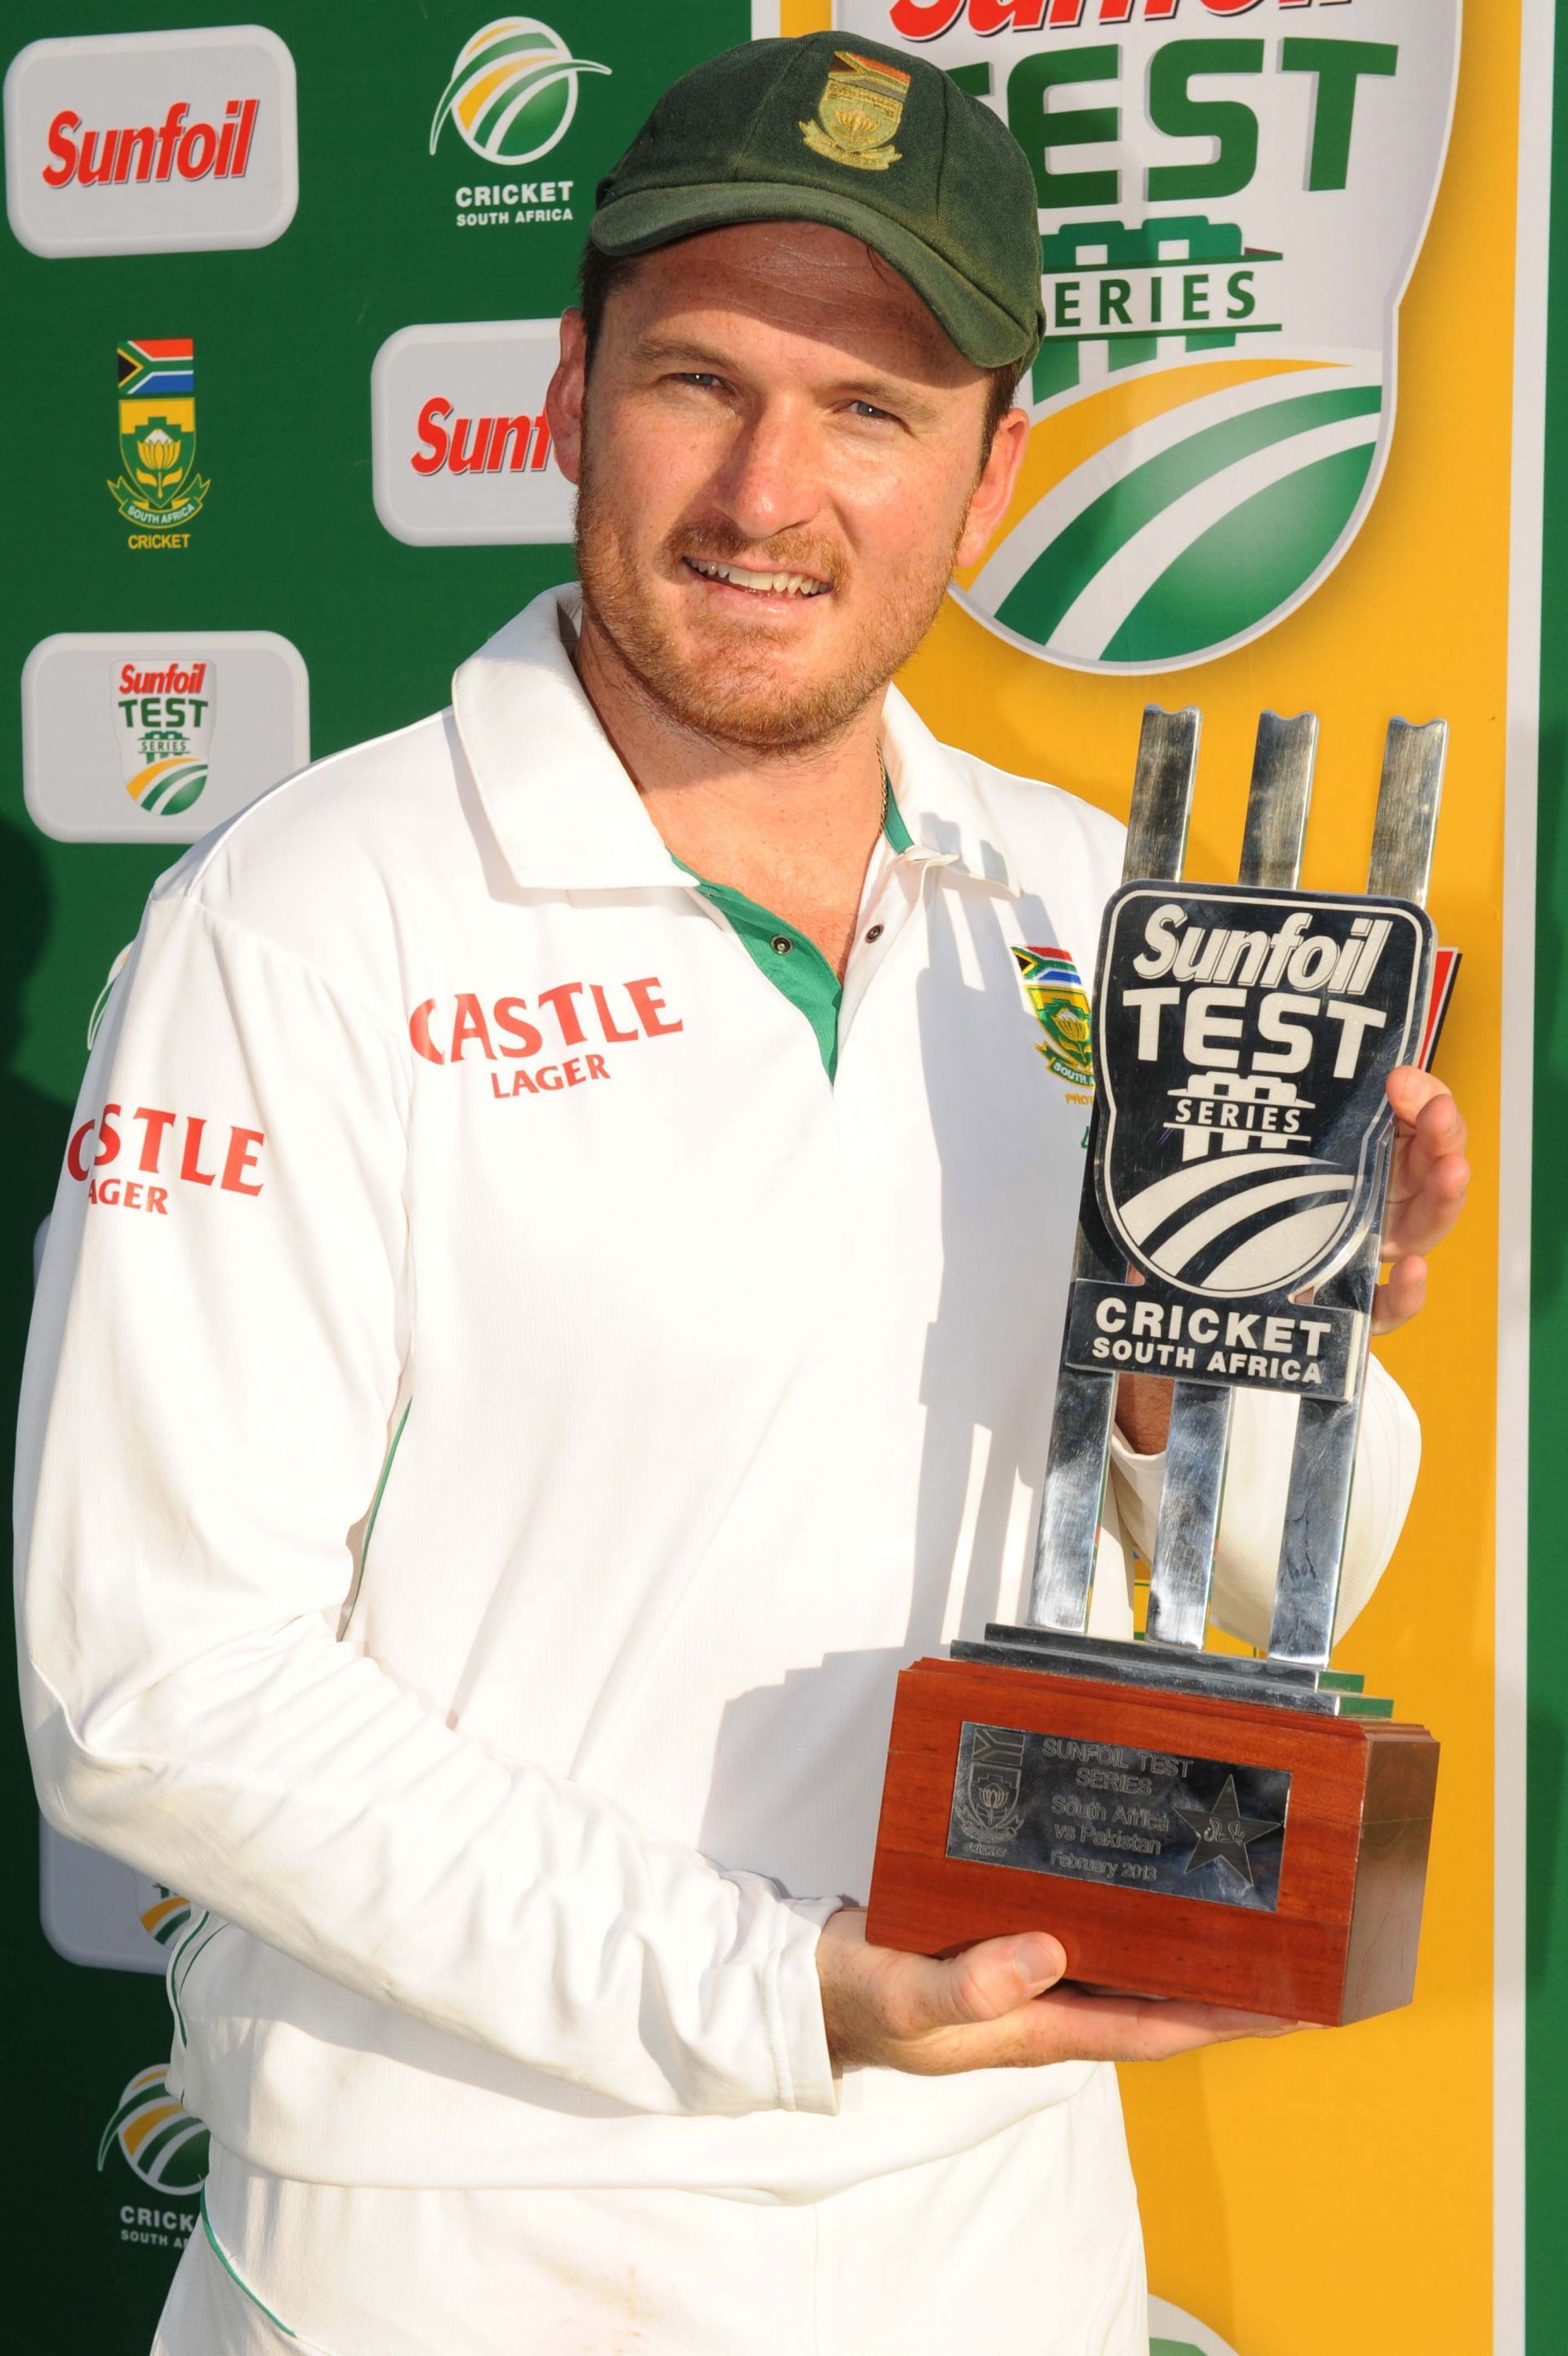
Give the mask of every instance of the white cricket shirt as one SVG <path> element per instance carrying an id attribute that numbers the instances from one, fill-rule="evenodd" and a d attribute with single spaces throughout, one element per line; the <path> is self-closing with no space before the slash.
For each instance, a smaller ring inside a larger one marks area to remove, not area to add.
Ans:
<path id="1" fill-rule="evenodd" d="M 281 2176 L 364 2185 L 681 2185 L 797 2199 L 958 2149 L 1085 2086 L 1089 2064 L 932 2080 L 829 2070 L 812 1952 L 824 1916 L 867 1888 L 896 1669 L 991 1618 L 1016 1619 L 1047 1439 L 1088 1111 L 1045 1058 L 1015 948 L 1052 948 L 1090 973 L 1102 901 L 1119 878 L 1121 830 L 1079 801 L 942 747 L 891 693 L 884 752 L 910 847 L 879 854 L 844 984 L 832 1084 L 812 1031 L 663 844 L 575 681 L 551 592 L 458 670 L 452 710 L 304 771 L 192 850 L 158 884 L 93 1049 L 60 1182 L 25 1376 L 18 1495 L 26 1701 L 38 1782 L 50 1820 L 200 1901 L 171 1968 L 177 2090 L 231 2151 Z M 1291 1403 L 1241 1399 L 1219 1589 L 1224 1616 L 1256 1633 L 1277 1547 Z M 1357 1483 L 1347 1614 L 1386 1562 L 1414 1478 L 1414 1419 L 1387 1378 L 1372 1381 Z M 1145 1536 L 1152 1468 L 1118 1452 L 1120 1510 Z M 1095 1624 L 1130 1625 L 1113 1536 Z"/>

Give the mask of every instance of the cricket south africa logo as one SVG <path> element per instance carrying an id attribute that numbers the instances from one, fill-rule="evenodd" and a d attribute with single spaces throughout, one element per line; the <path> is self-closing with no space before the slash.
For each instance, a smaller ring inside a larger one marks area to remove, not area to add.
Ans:
<path id="1" fill-rule="evenodd" d="M 573 57 L 559 35 L 537 18 L 513 15 L 490 21 L 464 44 L 436 109 L 428 137 L 433 156 L 448 118 L 470 150 L 489 164 L 517 166 L 531 163 L 549 153 L 569 130 L 577 106 L 580 74 L 609 75 L 607 65 Z"/>
<path id="2" fill-rule="evenodd" d="M 208 755 L 215 693 L 215 666 L 209 661 L 170 662 L 155 668 L 130 661 L 121 665 L 113 701 L 117 740 L 126 791 L 133 802 L 145 814 L 174 817 L 188 809 L 199 799 L 208 781 Z"/>
<path id="3" fill-rule="evenodd" d="M 131 546 L 155 545 L 198 515 L 211 486 L 198 474 L 193 341 L 188 337 L 126 340 L 117 352 L 119 442 L 123 473 L 107 486 L 124 520 L 142 529 L 130 535 Z M 187 545 L 183 534 L 163 544 Z"/>
<path id="4" fill-rule="evenodd" d="M 167 2090 L 166 2062 L 139 2071 L 126 2085 L 106 2126 L 98 2148 L 97 2166 L 101 2172 L 115 2147 L 139 2181 L 153 2190 L 189 2199 L 199 2192 L 209 2171 L 209 2137 L 208 2129 Z"/>
<path id="5" fill-rule="evenodd" d="M 1056 948 L 1015 947 L 1013 953 L 1023 977 L 1026 993 L 1044 1036 L 1035 1044 L 1055 1076 L 1079 1088 L 1093 1089 L 1093 1059 L 1089 1001 L 1073 960 L 1066 951 Z"/>
<path id="6" fill-rule="evenodd" d="M 1287 617 L 1323 584 L 1348 548 L 1377 495 L 1394 428 L 1399 305 L 1423 240 L 1444 166 L 1458 67 L 1460 0 L 837 0 L 833 22 L 843 33 L 901 43 L 956 75 L 1007 123 L 1031 163 L 1039 209 L 1045 341 L 1019 391 L 1031 420 L 1028 444 L 1013 502 L 987 549 L 955 582 L 958 602 L 1011 644 L 1092 673 L 1159 672 L 1247 645 Z"/>

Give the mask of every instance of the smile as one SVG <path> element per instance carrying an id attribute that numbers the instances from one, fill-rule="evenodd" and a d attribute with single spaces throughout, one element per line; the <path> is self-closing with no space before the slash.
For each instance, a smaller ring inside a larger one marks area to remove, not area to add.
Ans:
<path id="1" fill-rule="evenodd" d="M 703 578 L 723 582 L 734 587 L 756 593 L 813 597 L 826 593 L 830 584 L 801 573 L 787 571 L 763 571 L 746 568 L 732 563 L 686 557 L 682 561 Z"/>

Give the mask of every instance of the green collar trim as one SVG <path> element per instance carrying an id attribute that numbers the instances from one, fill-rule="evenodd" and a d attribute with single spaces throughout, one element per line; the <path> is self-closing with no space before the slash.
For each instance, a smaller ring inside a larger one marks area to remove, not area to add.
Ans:
<path id="1" fill-rule="evenodd" d="M 804 1015 L 812 1029 L 829 1081 L 835 1079 L 843 989 L 836 973 L 813 942 L 757 902 L 734 888 L 706 880 L 671 851 L 675 863 L 693 877 L 700 893 L 725 916 L 764 977 Z M 889 786 L 885 803 L 883 833 L 894 853 L 901 855 L 914 845 Z"/>

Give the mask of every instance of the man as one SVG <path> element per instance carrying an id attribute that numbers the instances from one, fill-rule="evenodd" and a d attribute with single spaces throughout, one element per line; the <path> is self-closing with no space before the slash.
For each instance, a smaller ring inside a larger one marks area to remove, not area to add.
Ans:
<path id="1" fill-rule="evenodd" d="M 21 1483 L 29 1727 L 48 1813 L 199 1901 L 169 1973 L 177 2088 L 213 2131 L 213 2174 L 158 2335 L 160 2356 L 312 2347 L 335 2356 L 636 2350 L 669 2356 L 933 2349 L 997 2337 L 1039 2356 L 1145 2356 L 1143 2263 L 1110 2057 L 1174 2053 L 1258 2021 L 1056 1989 L 1064 1956 L 1048 1933 L 993 1941 L 946 1965 L 868 1947 L 863 1915 L 894 1670 L 953 1632 L 1015 1613 L 1049 1412 L 1085 1117 L 1038 1058 L 1014 948 L 1050 942 L 1088 968 L 1120 836 L 1097 812 L 937 745 L 887 682 L 1006 509 L 1027 431 L 1010 392 L 1038 336 L 1034 199 L 1026 166 L 994 118 L 929 66 L 815 37 L 732 51 L 674 87 L 602 191 L 581 313 L 568 312 L 549 412 L 559 462 L 578 483 L 581 594 L 543 596 L 458 672 L 450 712 L 307 770 L 191 852 L 158 886 L 96 1047 L 66 1159 L 27 1376 Z M 1464 1187 L 1463 1131 L 1444 1090 L 1408 1072 L 1386 1323 L 1411 1314 Z M 1254 1633 L 1270 1574 L 1278 1419 L 1243 1401 L 1219 1580 L 1224 1616 Z M 1346 1609 L 1357 1609 L 1387 1560 L 1414 1477 L 1413 1419 L 1383 1376 L 1369 1391 Z M 1131 1624 L 1120 1527 L 1145 1534 L 1165 1402 L 1150 1385 L 1125 1398 L 1096 1624 Z"/>

